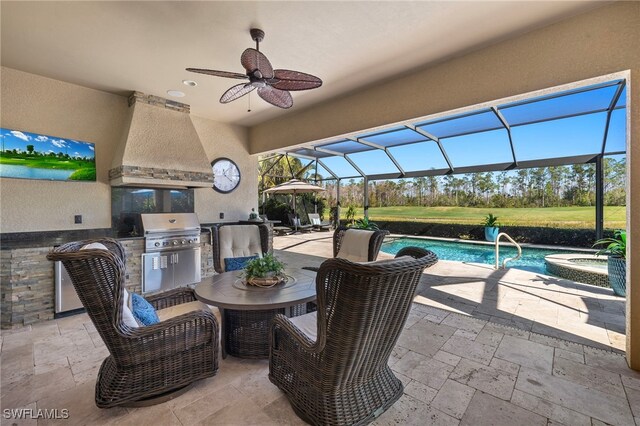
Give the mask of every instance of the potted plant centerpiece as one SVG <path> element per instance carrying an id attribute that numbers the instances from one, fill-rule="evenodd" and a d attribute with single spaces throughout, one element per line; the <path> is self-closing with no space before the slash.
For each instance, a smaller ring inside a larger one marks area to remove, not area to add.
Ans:
<path id="1" fill-rule="evenodd" d="M 485 238 L 487 241 L 494 242 L 499 234 L 499 230 L 498 217 L 493 215 L 494 214 L 489 213 L 485 218 L 483 222 L 485 233 Z"/>
<path id="2" fill-rule="evenodd" d="M 285 264 L 280 261 L 272 254 L 266 253 L 263 257 L 259 257 L 251 260 L 246 264 L 243 273 L 243 275 L 248 285 L 251 285 L 263 287 L 271 287 L 282 282 L 286 279 L 284 272 Z"/>
<path id="3" fill-rule="evenodd" d="M 595 242 L 594 246 L 605 246 L 595 254 L 597 255 L 604 254 L 608 255 L 608 276 L 610 285 L 616 295 L 625 297 L 626 293 L 626 231 L 622 230 L 615 230 L 613 238 L 607 238 L 601 239 Z"/>

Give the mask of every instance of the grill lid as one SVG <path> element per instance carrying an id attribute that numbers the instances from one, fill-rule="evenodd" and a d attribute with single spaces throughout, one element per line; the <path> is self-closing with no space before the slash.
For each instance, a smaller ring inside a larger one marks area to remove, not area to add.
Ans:
<path id="1" fill-rule="evenodd" d="M 143 228 L 144 235 L 167 233 L 182 231 L 200 231 L 200 224 L 196 213 L 155 213 L 151 214 L 140 214 Z"/>

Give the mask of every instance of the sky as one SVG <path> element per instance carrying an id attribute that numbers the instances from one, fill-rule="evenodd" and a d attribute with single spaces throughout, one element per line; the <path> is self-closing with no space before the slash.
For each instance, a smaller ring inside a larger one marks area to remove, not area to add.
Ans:
<path id="1" fill-rule="evenodd" d="M 61 152 L 67 154 L 72 157 L 78 157 L 95 158 L 95 144 L 87 142 L 78 141 L 70 139 L 66 139 L 50 136 L 14 130 L 4 128 L 0 128 L 0 139 L 2 143 L 2 149 L 7 150 L 11 150 L 16 149 L 22 152 L 27 152 L 26 145 L 34 145 L 34 150 L 43 153 L 57 153 Z"/>
<path id="2" fill-rule="evenodd" d="M 601 152 L 607 121 L 607 109 L 615 98 L 619 86 L 610 82 L 588 87 L 586 91 L 566 92 L 567 96 L 535 98 L 523 103 L 499 104 L 498 109 L 510 127 L 516 161 L 535 160 L 583 155 L 596 155 Z M 447 117 L 415 124 L 417 128 L 438 137 L 454 168 L 488 164 L 511 163 L 513 159 L 508 132 L 493 111 L 486 109 L 473 114 Z M 366 133 L 356 136 L 363 140 L 387 147 L 388 151 L 406 172 L 435 169 L 450 169 L 436 142 L 405 127 L 398 127 L 376 133 Z M 345 152 L 365 174 L 398 173 L 398 169 L 384 151 L 377 149 L 349 154 L 353 147 L 363 147 L 353 140 L 340 140 L 322 146 L 333 151 Z M 617 153 L 626 151 L 626 87 L 621 93 L 612 113 L 607 134 L 605 153 Z M 334 156 L 320 159 L 339 177 L 356 177 L 360 174 L 342 157 Z M 319 165 L 318 173 L 325 177 L 330 177 L 330 173 Z M 394 146 L 399 143 L 416 142 L 411 144 Z"/>

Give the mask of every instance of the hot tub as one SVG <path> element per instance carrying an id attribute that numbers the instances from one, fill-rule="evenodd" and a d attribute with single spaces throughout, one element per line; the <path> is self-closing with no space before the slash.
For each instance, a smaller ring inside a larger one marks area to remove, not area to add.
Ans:
<path id="1" fill-rule="evenodd" d="M 607 258 L 605 257 L 592 255 L 584 253 L 574 253 L 572 254 L 556 254 L 545 256 L 545 262 L 547 271 L 554 275 L 574 281 L 604 287 L 610 287 L 608 278 L 607 265 Z"/>

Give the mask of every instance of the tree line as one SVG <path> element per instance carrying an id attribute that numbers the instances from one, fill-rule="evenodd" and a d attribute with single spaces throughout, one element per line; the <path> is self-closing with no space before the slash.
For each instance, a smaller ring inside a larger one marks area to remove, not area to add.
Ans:
<path id="1" fill-rule="evenodd" d="M 595 164 L 576 164 L 568 166 L 545 167 L 507 171 L 438 176 L 379 181 L 369 181 L 369 207 L 402 206 L 449 206 L 472 207 L 546 207 L 595 206 Z M 604 187 L 604 204 L 614 206 L 625 205 L 625 189 L 626 161 L 625 157 L 618 159 L 609 157 L 603 159 Z M 290 157 L 287 163 L 281 159 L 265 176 L 264 183 L 260 177 L 260 190 L 268 188 L 291 178 L 291 174 L 306 180 L 322 179 L 322 176 L 315 176 L 313 168 L 306 169 L 299 159 Z M 340 195 L 342 206 L 363 206 L 364 190 L 364 179 L 350 179 L 341 181 Z M 323 194 L 331 207 L 336 204 L 336 180 L 326 180 L 319 183 L 328 190 Z M 272 164 L 261 163 L 261 176 Z"/>

